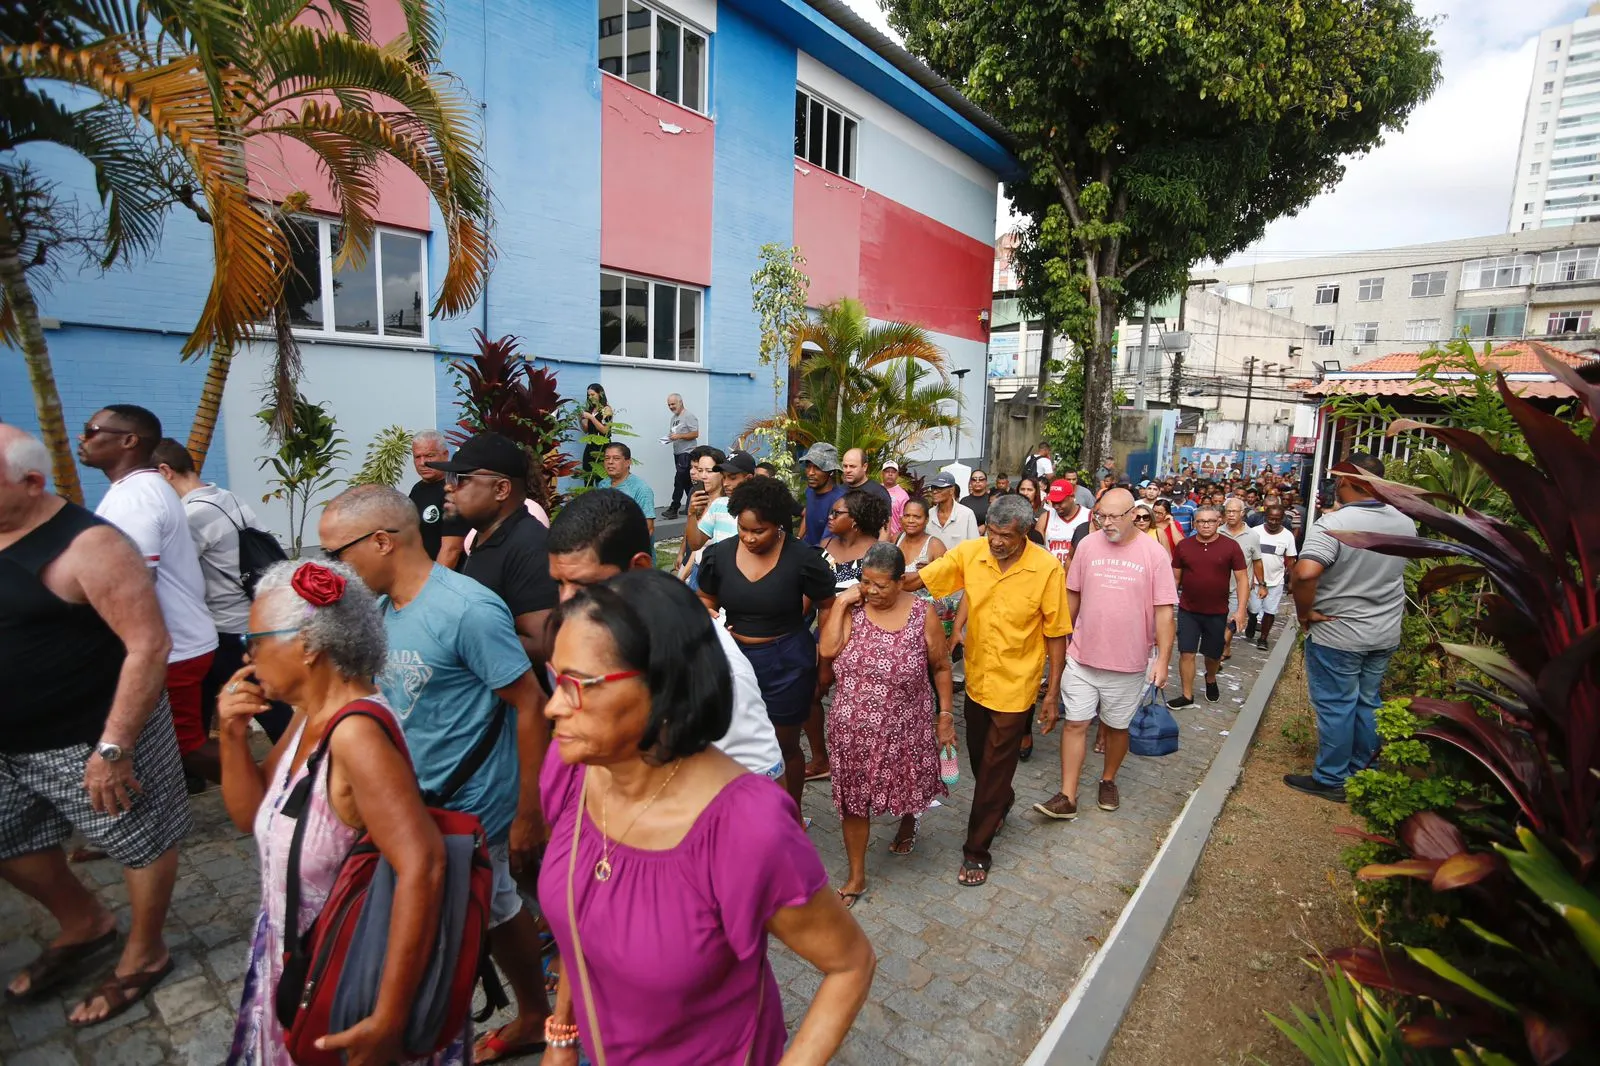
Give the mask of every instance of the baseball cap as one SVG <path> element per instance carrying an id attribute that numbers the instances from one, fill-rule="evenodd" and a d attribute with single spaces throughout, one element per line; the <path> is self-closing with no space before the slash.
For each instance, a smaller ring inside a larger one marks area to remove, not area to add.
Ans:
<path id="1" fill-rule="evenodd" d="M 1074 486 L 1065 479 L 1058 479 L 1051 484 L 1047 496 L 1050 503 L 1063 502 L 1074 495 Z"/>
<path id="2" fill-rule="evenodd" d="M 1138 483 L 1138 487 L 1142 488 L 1151 486 L 1152 484 L 1151 480 L 1145 479 L 1147 480 L 1142 480 Z"/>
<path id="3" fill-rule="evenodd" d="M 801 458 L 803 464 L 809 463 L 821 470 L 831 472 L 837 472 L 842 470 L 839 454 L 837 448 L 831 444 L 819 442 L 811 446 Z"/>
<path id="4" fill-rule="evenodd" d="M 729 453 L 725 461 L 718 465 L 717 469 L 723 473 L 746 474 L 755 474 L 756 462 L 748 452 L 741 450 L 736 450 Z"/>
<path id="5" fill-rule="evenodd" d="M 899 464 L 894 459 L 889 459 L 882 464 L 881 469 L 891 469 L 900 470 Z"/>
<path id="6" fill-rule="evenodd" d="M 932 478 L 928 485 L 929 488 L 935 489 L 956 488 L 957 483 L 954 477 L 947 472 L 940 472 Z"/>
<path id="7" fill-rule="evenodd" d="M 466 473 L 478 470 L 487 470 L 511 478 L 526 478 L 528 470 L 528 456 L 522 447 L 508 438 L 495 432 L 484 432 L 469 438 L 456 452 L 453 460 L 428 462 L 429 467 L 450 473 Z"/>

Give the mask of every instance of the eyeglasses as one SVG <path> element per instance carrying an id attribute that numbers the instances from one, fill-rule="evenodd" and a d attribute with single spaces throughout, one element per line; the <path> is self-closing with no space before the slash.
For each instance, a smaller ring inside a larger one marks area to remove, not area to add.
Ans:
<path id="1" fill-rule="evenodd" d="M 256 644 L 262 639 L 269 637 L 284 636 L 300 632 L 300 627 L 288 628 L 244 633 L 243 638 L 247 651 L 254 655 Z"/>
<path id="2" fill-rule="evenodd" d="M 1151 517 L 1147 515 L 1136 515 L 1134 519 L 1135 523 L 1143 522 L 1147 522 L 1151 521 Z"/>
<path id="3" fill-rule="evenodd" d="M 590 678 L 582 678 L 568 674 L 556 672 L 552 666 L 546 663 L 544 669 L 547 687 L 553 698 L 557 694 L 564 694 L 576 711 L 583 711 L 583 690 L 607 683 L 642 676 L 643 672 L 639 670 L 621 671 Z"/>
<path id="4" fill-rule="evenodd" d="M 848 509 L 836 509 L 834 510 L 830 510 L 829 515 L 830 518 L 850 515 Z"/>
<path id="5" fill-rule="evenodd" d="M 1135 509 L 1133 505 L 1121 512 L 1114 514 L 1108 514 L 1097 510 L 1091 515 L 1095 520 L 1103 524 L 1104 523 L 1121 519 Z"/>
<path id="6" fill-rule="evenodd" d="M 335 561 L 340 561 L 343 553 L 380 532 L 391 534 L 399 533 L 399 529 L 376 529 L 354 539 L 339 547 L 331 549 L 323 548 L 322 552 L 325 558 Z"/>
<path id="7" fill-rule="evenodd" d="M 487 478 L 499 480 L 511 480 L 505 475 L 490 472 L 486 473 L 477 472 L 461 473 L 446 471 L 445 476 L 445 485 L 449 488 L 457 488 L 462 480 L 472 478 Z"/>
<path id="8" fill-rule="evenodd" d="M 83 427 L 82 437 L 88 439 L 102 433 L 113 433 L 121 435 L 140 435 L 135 431 L 127 428 L 112 426 L 105 426 L 95 423 L 88 423 Z"/>

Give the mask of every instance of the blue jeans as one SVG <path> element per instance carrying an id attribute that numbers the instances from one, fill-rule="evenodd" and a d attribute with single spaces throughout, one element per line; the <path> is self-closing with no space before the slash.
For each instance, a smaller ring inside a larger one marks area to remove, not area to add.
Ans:
<path id="1" fill-rule="evenodd" d="M 1303 647 L 1309 694 L 1316 713 L 1319 743 L 1313 776 L 1320 784 L 1341 788 L 1348 777 L 1369 765 L 1378 746 L 1374 712 L 1380 703 L 1379 688 L 1394 648 L 1369 651 L 1347 651 L 1325 647 L 1307 640 Z"/>

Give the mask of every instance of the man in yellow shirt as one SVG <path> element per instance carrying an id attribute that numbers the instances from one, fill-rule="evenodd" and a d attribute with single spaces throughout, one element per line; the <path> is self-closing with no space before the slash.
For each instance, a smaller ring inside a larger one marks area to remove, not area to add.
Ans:
<path id="1" fill-rule="evenodd" d="M 1070 625 L 1063 569 L 1052 554 L 1026 539 L 1035 518 L 1029 505 L 1021 496 L 1004 496 L 991 504 L 984 537 L 964 542 L 903 580 L 909 591 L 924 587 L 940 598 L 964 589 L 968 610 L 965 632 L 955 634 L 955 641 L 965 643 L 967 748 L 975 789 L 958 882 L 964 886 L 984 885 L 991 862 L 990 845 L 1014 802 L 1013 779 L 1041 676 L 1048 663 L 1046 692 L 1040 714 L 1046 734 L 1052 729 L 1059 713 L 1059 688 Z"/>

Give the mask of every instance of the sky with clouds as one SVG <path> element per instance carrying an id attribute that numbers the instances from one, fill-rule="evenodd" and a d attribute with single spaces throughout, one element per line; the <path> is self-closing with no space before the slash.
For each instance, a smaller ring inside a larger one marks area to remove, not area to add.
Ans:
<path id="1" fill-rule="evenodd" d="M 1260 244 L 1233 262 L 1266 261 L 1301 254 L 1363 249 L 1492 234 L 1505 231 L 1520 129 L 1536 59 L 1537 36 L 1544 28 L 1583 16 L 1589 0 L 1415 0 L 1419 14 L 1441 17 L 1435 31 L 1443 61 L 1443 79 L 1432 97 L 1413 113 L 1407 126 L 1368 155 L 1350 160 L 1341 185 L 1317 198 L 1299 214 L 1272 223 Z M 875 0 L 846 0 L 854 10 L 887 33 L 888 27 Z"/>

